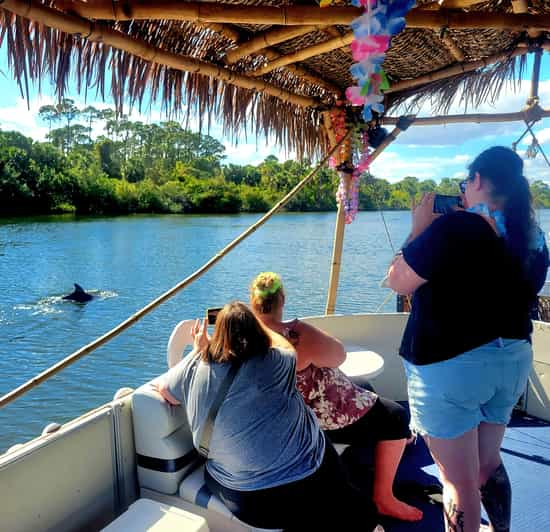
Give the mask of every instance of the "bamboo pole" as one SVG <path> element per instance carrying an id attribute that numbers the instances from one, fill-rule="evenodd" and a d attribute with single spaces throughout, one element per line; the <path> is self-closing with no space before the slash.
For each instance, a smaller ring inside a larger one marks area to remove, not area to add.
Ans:
<path id="1" fill-rule="evenodd" d="M 543 109 L 536 105 L 519 112 L 509 113 L 485 114 L 480 113 L 476 114 L 465 114 L 428 117 L 422 117 L 416 118 L 414 115 L 408 116 L 413 122 L 415 126 L 422 126 L 441 125 L 457 123 L 490 123 L 520 121 L 537 121 L 543 118 L 550 117 L 550 110 Z M 381 122 L 386 125 L 390 125 L 397 124 L 400 118 L 398 117 L 382 117 Z"/>
<path id="2" fill-rule="evenodd" d="M 517 14 L 522 13 L 528 13 L 529 6 L 527 0 L 512 0 L 511 2 L 512 8 L 512 12 Z M 531 29 L 527 32 L 530 38 L 536 38 L 540 36 L 541 32 Z"/>
<path id="3" fill-rule="evenodd" d="M 333 249 L 329 282 L 329 286 L 325 311 L 326 316 L 334 314 L 340 275 L 341 265 L 341 259 L 342 255 L 345 229 L 345 209 L 343 204 L 339 202 L 337 212 L 333 245 Z M 349 177 L 346 176 L 346 188 L 349 189 Z"/>
<path id="4" fill-rule="evenodd" d="M 235 29 L 230 26 L 231 25 L 216 23 L 197 23 L 194 25 L 206 28 L 223 36 L 229 40 L 235 42 L 239 42 L 241 37 L 239 32 Z"/>
<path id="5" fill-rule="evenodd" d="M 54 3 L 58 8 L 91 19 L 116 20 L 138 20 L 157 19 L 246 24 L 271 25 L 349 25 L 351 21 L 361 15 L 363 10 L 353 7 L 336 7 L 318 8 L 311 6 L 299 5 L 284 7 L 260 6 L 247 6 L 209 2 L 182 2 L 178 0 L 159 0 L 153 3 L 148 0 L 129 0 L 122 2 L 114 2 L 110 0 L 96 0 L 89 2 L 59 0 Z M 417 8 L 410 11 L 406 17 L 407 28 L 442 29 L 468 29 L 477 28 L 516 31 L 550 31 L 550 14 L 516 14 L 492 12 L 465 11 L 442 9 L 435 11 Z"/>
<path id="6" fill-rule="evenodd" d="M 539 14 L 535 15 L 525 14 L 515 14 L 492 12 L 460 11 L 448 10 L 430 11 L 419 9 L 414 9 L 405 16 L 407 28 L 444 29 L 495 29 L 513 31 L 548 31 L 550 27 L 550 14 Z"/>
<path id="7" fill-rule="evenodd" d="M 445 31 L 441 38 L 442 41 L 454 59 L 460 63 L 464 62 L 465 58 L 464 54 L 460 48 L 457 45 L 453 38 L 448 35 Z"/>
<path id="8" fill-rule="evenodd" d="M 111 28 L 89 22 L 73 15 L 65 14 L 45 6 L 33 0 L 4 0 L 1 7 L 22 17 L 38 21 L 45 25 L 67 33 L 80 35 L 92 41 L 98 41 L 116 48 L 133 54 L 147 61 L 164 65 L 174 69 L 208 76 L 242 88 L 258 91 L 302 107 L 315 107 L 319 103 L 316 99 L 291 93 L 267 82 L 249 77 L 209 63 L 154 47 L 142 40 L 128 36 Z"/>
<path id="9" fill-rule="evenodd" d="M 326 316 L 334 314 L 340 275 L 345 229 L 345 207 L 343 203 L 339 201 L 337 209 L 333 243 L 333 248 L 329 278 L 329 284 L 325 312 Z M 323 115 L 324 122 L 331 145 L 336 145 L 336 134 L 334 130 L 330 116 L 330 112 L 325 112 Z M 343 154 L 339 153 L 336 157 L 337 163 L 342 163 L 351 157 L 351 142 L 348 140 Z M 349 175 L 345 175 L 345 182 L 346 192 L 349 192 L 351 180 Z M 348 135 L 352 132 L 350 128 Z"/>
<path id="10" fill-rule="evenodd" d="M 330 51 L 347 46 L 353 41 L 354 37 L 353 31 L 342 36 L 330 39 L 326 41 L 313 46 L 302 49 L 290 54 L 284 55 L 265 66 L 252 72 L 253 76 L 261 76 L 272 71 L 272 70 L 286 66 Z"/>
<path id="11" fill-rule="evenodd" d="M 330 315 L 334 314 L 341 266 L 341 260 L 343 248 L 345 225 L 345 213 L 344 206 L 339 202 L 335 228 L 332 258 L 328 293 L 325 314 Z M 374 151 L 371 155 L 371 162 L 375 160 L 397 137 L 403 131 L 408 128 L 411 122 L 411 117 L 400 117 L 395 128 L 388 134 L 384 140 Z M 323 116 L 324 120 L 330 120 L 330 115 L 324 112 Z M 351 178 L 348 177 L 346 188 L 348 192 L 350 184 Z M 329 132 L 332 128 L 330 122 L 326 127 Z M 346 157 L 350 158 L 351 154 L 348 150 Z M 331 139 L 335 139 L 334 132 Z"/>
<path id="12" fill-rule="evenodd" d="M 95 0 L 91 2 L 57 0 L 54 5 L 59 9 L 91 19 L 124 21 L 129 20 L 146 20 L 150 19 L 183 20 L 202 22 L 210 22 L 285 26 L 292 25 L 318 25 L 337 24 L 346 25 L 362 14 L 363 9 L 352 7 L 331 7 L 323 8 L 305 5 L 282 7 L 239 5 L 210 2 L 182 2 L 178 0 L 158 0 L 154 2 L 147 0 L 129 0 L 122 2 L 114 2 L 110 0 Z"/>
<path id="13" fill-rule="evenodd" d="M 233 64 L 243 57 L 254 54 L 266 48 L 274 45 L 315 31 L 317 27 L 309 25 L 295 26 L 278 28 L 256 35 L 236 48 L 229 51 L 226 55 L 226 64 Z"/>
<path id="14" fill-rule="evenodd" d="M 429 4 L 423 4 L 421 9 L 439 10 L 443 8 L 448 9 L 459 9 L 468 8 L 474 5 L 484 2 L 486 0 L 439 0 L 433 2 Z"/>
<path id="15" fill-rule="evenodd" d="M 336 85 L 314 74 L 305 68 L 297 65 L 287 65 L 285 69 L 297 77 L 305 81 L 309 81 L 314 84 L 318 85 L 335 94 L 340 95 L 343 93 L 342 89 Z M 261 52 L 270 61 L 277 59 L 282 55 L 271 48 L 267 48 Z"/>
<path id="16" fill-rule="evenodd" d="M 81 348 L 49 368 L 0 398 L 0 409 L 8 404 L 91 352 L 113 339 L 170 298 L 200 277 L 239 244 L 259 228 L 306 186 L 323 166 L 327 163 L 329 159 L 349 137 L 349 133 L 333 146 L 316 167 L 312 170 L 290 191 L 256 222 L 249 227 L 198 269 L 190 275 L 118 325 L 97 339 Z"/>
<path id="17" fill-rule="evenodd" d="M 528 105 L 532 105 L 539 100 L 539 85 L 541 65 L 542 51 L 540 48 L 535 53 L 532 75 L 530 93 L 527 103 Z"/>
<path id="18" fill-rule="evenodd" d="M 420 86 L 429 83 L 453 77 L 458 75 L 476 70 L 515 57 L 527 54 L 531 50 L 527 47 L 518 47 L 510 52 L 497 54 L 475 61 L 457 64 L 410 80 L 405 80 L 392 84 L 389 89 L 384 91 L 385 94 L 393 93 Z"/>

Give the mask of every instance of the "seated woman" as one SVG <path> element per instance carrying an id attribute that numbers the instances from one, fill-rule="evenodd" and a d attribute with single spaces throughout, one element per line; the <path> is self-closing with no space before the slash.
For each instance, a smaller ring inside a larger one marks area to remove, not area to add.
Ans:
<path id="1" fill-rule="evenodd" d="M 253 311 L 266 327 L 285 337 L 295 347 L 297 354 L 297 386 L 307 404 L 317 416 L 320 425 L 332 442 L 371 447 L 375 445 L 375 468 L 373 498 L 379 513 L 404 520 L 415 521 L 422 519 L 422 511 L 395 498 L 393 491 L 394 478 L 407 441 L 411 437 L 406 412 L 402 406 L 356 385 L 338 368 L 346 359 L 345 349 L 340 341 L 313 326 L 298 320 L 283 321 L 283 310 L 285 299 L 281 278 L 274 272 L 263 272 L 256 277 L 250 286 L 250 300 Z"/>
<path id="2" fill-rule="evenodd" d="M 183 404 L 193 435 L 195 447 L 199 447 L 206 420 L 221 383 L 233 365 L 237 365 L 236 373 L 215 418 L 205 471 L 206 485 L 239 519 L 253 526 L 265 528 L 283 528 L 289 530 L 317 530 L 325 527 L 351 529 L 360 523 L 363 530 L 372 531 L 375 527 L 376 510 L 349 484 L 336 452 L 324 436 L 313 413 L 306 407 L 296 388 L 296 361 L 295 352 L 272 347 L 270 336 L 248 307 L 242 302 L 233 302 L 224 306 L 218 314 L 212 339 L 208 338 L 205 324 L 197 322 L 193 330 L 194 344 L 192 352 L 162 378 L 157 388 L 165 400 L 172 404 Z M 315 510 L 327 508 L 327 512 Z"/>

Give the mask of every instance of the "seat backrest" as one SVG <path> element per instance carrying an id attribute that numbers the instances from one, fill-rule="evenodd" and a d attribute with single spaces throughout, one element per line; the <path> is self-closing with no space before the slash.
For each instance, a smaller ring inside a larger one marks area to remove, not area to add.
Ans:
<path id="1" fill-rule="evenodd" d="M 191 334 L 191 330 L 196 320 L 185 320 L 180 322 L 174 327 L 167 344 L 167 359 L 168 367 L 171 368 L 181 361 L 184 350 L 187 345 L 193 345 L 193 338 Z"/>
<path id="2" fill-rule="evenodd" d="M 168 494 L 176 494 L 180 482 L 185 475 L 196 466 L 199 460 L 199 456 L 194 447 L 191 433 L 186 416 L 185 411 L 182 407 L 169 405 L 152 386 L 153 381 L 140 387 L 133 393 L 132 404 L 133 422 L 137 460 L 138 479 L 140 486 Z"/>

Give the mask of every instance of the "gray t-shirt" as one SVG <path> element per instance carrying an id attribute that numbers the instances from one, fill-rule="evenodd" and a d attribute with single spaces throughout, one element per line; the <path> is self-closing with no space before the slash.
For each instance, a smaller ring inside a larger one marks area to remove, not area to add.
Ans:
<path id="1" fill-rule="evenodd" d="M 218 411 L 210 444 L 210 452 L 206 467 L 213 478 L 226 487 L 242 491 L 259 490 L 293 482 L 309 476 L 320 466 L 324 453 L 325 441 L 314 414 L 305 404 L 295 385 L 295 356 L 290 352 L 273 348 L 264 355 L 254 357 L 241 365 L 225 398 Z M 229 364 L 198 362 L 196 357 L 188 356 L 165 375 L 168 390 L 185 408 L 193 436 L 194 445 L 198 448 L 203 426 L 218 389 L 229 369 Z"/>

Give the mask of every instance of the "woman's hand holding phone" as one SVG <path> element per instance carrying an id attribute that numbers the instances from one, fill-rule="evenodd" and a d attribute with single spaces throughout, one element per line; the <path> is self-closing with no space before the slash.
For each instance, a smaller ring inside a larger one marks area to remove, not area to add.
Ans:
<path id="1" fill-rule="evenodd" d="M 442 215 L 433 212 L 434 207 L 435 193 L 427 193 L 429 194 L 424 194 L 419 204 L 416 204 L 415 198 L 413 198 L 411 209 L 412 209 L 412 229 L 409 241 L 414 239 L 427 229 L 435 219 Z"/>
<path id="2" fill-rule="evenodd" d="M 191 330 L 191 335 L 193 338 L 193 349 L 195 352 L 199 352 L 203 353 L 207 351 L 209 347 L 210 339 L 207 332 L 207 327 L 206 320 L 197 319 Z"/>

